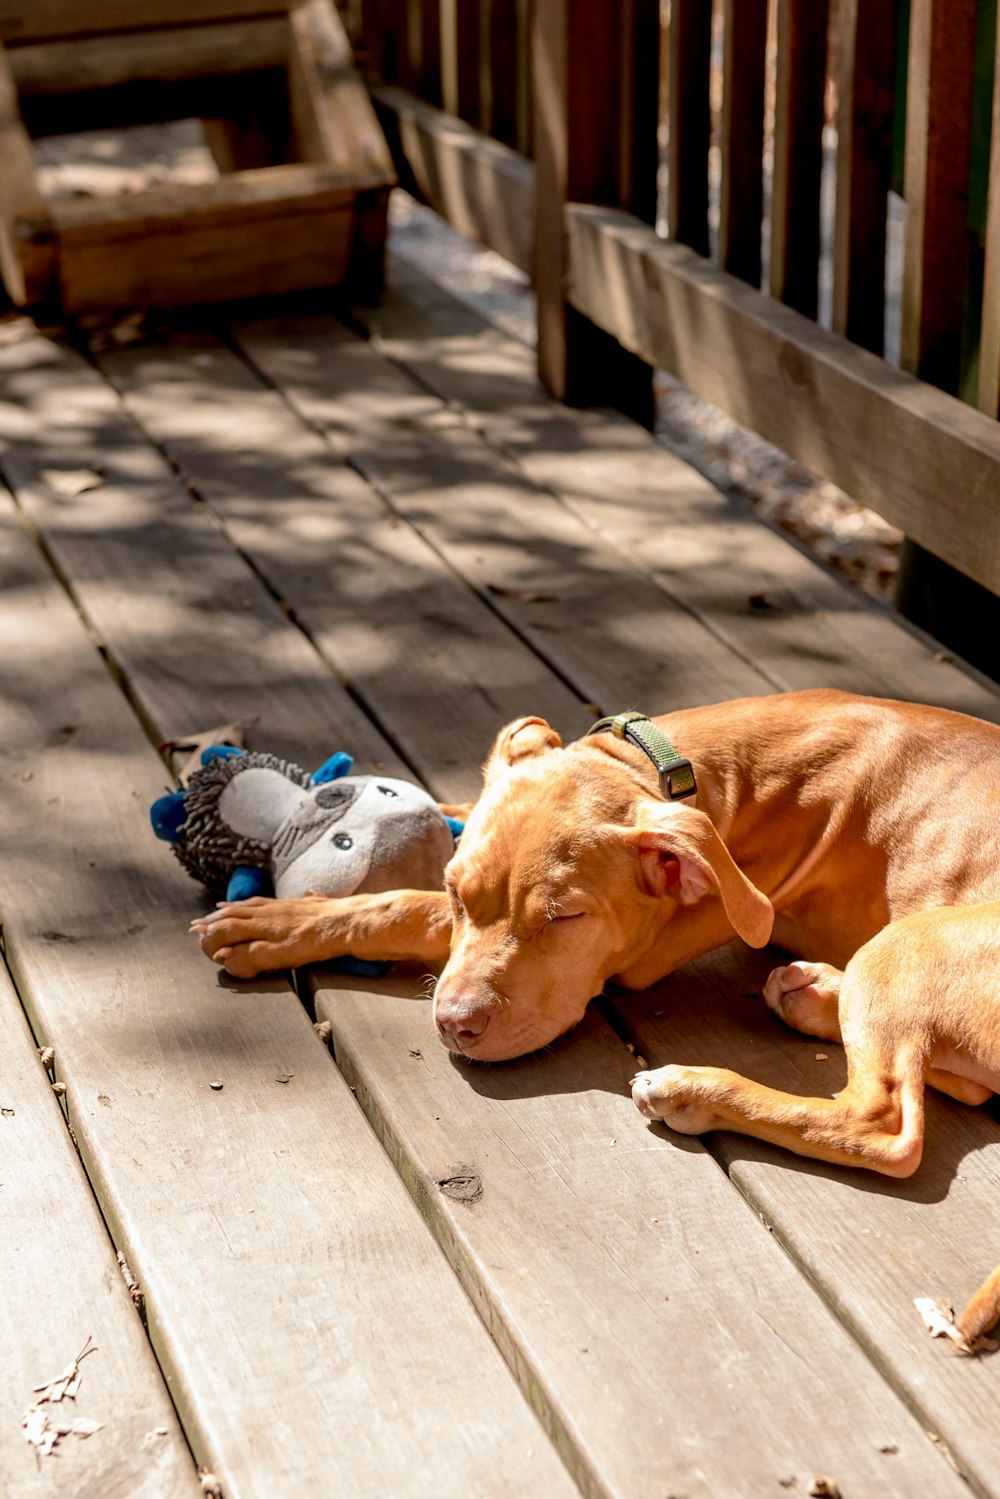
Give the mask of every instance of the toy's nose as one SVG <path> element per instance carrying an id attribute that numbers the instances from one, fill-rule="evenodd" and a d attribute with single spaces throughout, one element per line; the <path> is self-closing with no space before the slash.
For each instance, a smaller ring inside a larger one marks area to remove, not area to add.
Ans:
<path id="1" fill-rule="evenodd" d="M 454 1000 L 439 1000 L 435 1007 L 435 1022 L 442 1041 L 452 1049 L 463 1050 L 486 1031 L 490 1018 L 490 1007 L 473 1001 L 458 998 Z"/>

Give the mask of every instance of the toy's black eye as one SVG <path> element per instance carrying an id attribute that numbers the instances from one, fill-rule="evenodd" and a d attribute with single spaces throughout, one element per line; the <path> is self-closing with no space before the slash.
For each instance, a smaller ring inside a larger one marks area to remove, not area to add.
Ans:
<path id="1" fill-rule="evenodd" d="M 380 785 L 378 788 L 379 792 L 385 796 L 392 798 L 398 798 L 399 793 L 391 787 Z"/>
<path id="2" fill-rule="evenodd" d="M 332 841 L 337 848 L 344 851 L 351 849 L 353 846 L 353 839 L 348 835 L 344 833 L 336 833 Z"/>

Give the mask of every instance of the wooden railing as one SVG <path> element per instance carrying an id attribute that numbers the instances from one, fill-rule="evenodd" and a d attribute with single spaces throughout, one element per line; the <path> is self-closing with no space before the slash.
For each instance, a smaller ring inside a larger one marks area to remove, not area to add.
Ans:
<path id="1" fill-rule="evenodd" d="M 571 403 L 610 401 L 649 419 L 652 367 L 660 367 L 904 530 L 916 543 L 995 594 L 1000 592 L 1000 104 L 996 0 L 715 0 L 624 0 L 362 0 L 363 46 L 402 180 L 459 228 L 507 256 L 531 276 L 538 292 L 538 361 L 545 384 Z M 887 222 L 894 172 L 906 209 L 898 303 L 900 363 L 885 359 Z M 821 275 L 833 276 L 827 327 L 818 322 Z"/>

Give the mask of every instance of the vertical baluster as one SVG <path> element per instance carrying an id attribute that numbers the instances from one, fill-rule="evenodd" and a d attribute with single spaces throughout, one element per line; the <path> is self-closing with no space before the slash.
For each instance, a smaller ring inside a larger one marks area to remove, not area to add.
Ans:
<path id="1" fill-rule="evenodd" d="M 768 0 L 724 0 L 723 12 L 724 26 L 723 98 L 721 132 L 721 183 L 718 257 L 722 268 L 759 287 L 761 279 L 761 232 L 763 209 L 763 170 L 765 59 Z"/>
<path id="2" fill-rule="evenodd" d="M 1000 15 L 997 16 L 989 187 L 989 201 L 986 230 L 984 287 L 983 298 L 978 395 L 978 406 L 991 417 L 1000 414 Z"/>
<path id="3" fill-rule="evenodd" d="M 652 419 L 652 381 L 650 367 L 623 349 L 616 341 L 570 307 L 566 300 L 567 274 L 563 211 L 566 202 L 620 202 L 619 182 L 623 29 L 618 7 L 603 0 L 536 0 L 534 32 L 534 91 L 536 183 L 536 285 L 538 296 L 538 356 L 540 377 L 555 394 L 572 404 L 613 403 L 649 425 Z"/>
<path id="4" fill-rule="evenodd" d="M 890 0 L 841 0 L 838 16 L 841 30 L 838 93 L 837 201 L 834 246 L 833 329 L 873 352 L 881 353 L 884 346 L 886 222 L 892 167 L 898 2 Z"/>
<path id="5" fill-rule="evenodd" d="M 958 388 L 967 259 L 967 224 L 977 0 L 911 0 L 905 164 L 906 229 L 903 290 L 902 363 L 909 371 L 949 391 Z"/>
<path id="6" fill-rule="evenodd" d="M 480 126 L 480 7 L 477 0 L 440 0 L 441 78 L 443 108 L 475 126 Z"/>
<path id="7" fill-rule="evenodd" d="M 668 155 L 668 229 L 672 238 L 689 245 L 705 256 L 709 251 L 708 208 L 708 153 L 710 137 L 710 109 L 709 86 L 712 16 L 711 0 L 670 0 L 670 16 L 667 37 L 667 111 L 669 132 Z"/>
<path id="8" fill-rule="evenodd" d="M 771 215 L 770 293 L 809 317 L 817 316 L 820 239 L 820 200 L 828 14 L 828 0 L 776 0 L 777 62 L 774 155 Z"/>

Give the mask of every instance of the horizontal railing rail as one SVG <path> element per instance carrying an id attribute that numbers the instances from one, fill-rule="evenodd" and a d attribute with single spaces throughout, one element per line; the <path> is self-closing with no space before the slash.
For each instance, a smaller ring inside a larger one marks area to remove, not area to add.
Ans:
<path id="1" fill-rule="evenodd" d="M 994 594 L 1000 594 L 1000 80 L 996 0 L 670 0 L 422 0 L 363 0 L 361 39 L 403 182 L 458 228 L 504 255 L 530 275 L 538 295 L 538 369 L 550 390 L 572 403 L 610 402 L 650 419 L 652 368 L 662 368 L 900 527 L 915 543 Z"/>

